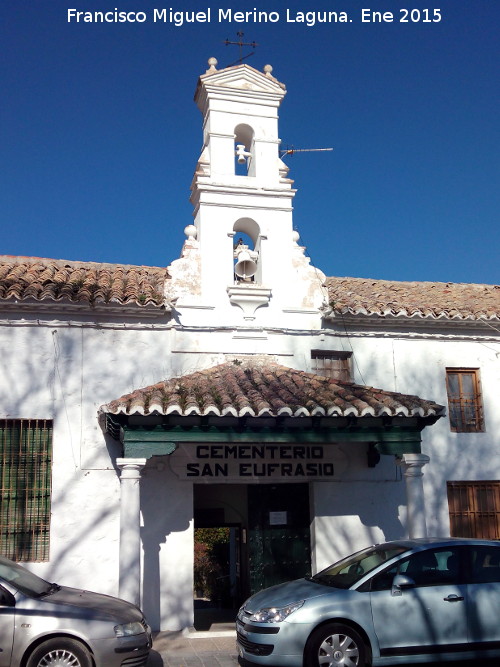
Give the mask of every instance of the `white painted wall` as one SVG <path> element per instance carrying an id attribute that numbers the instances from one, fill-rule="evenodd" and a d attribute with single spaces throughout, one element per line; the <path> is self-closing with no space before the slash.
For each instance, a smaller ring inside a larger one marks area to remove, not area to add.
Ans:
<path id="1" fill-rule="evenodd" d="M 39 574 L 64 583 L 116 593 L 118 576 L 119 501 L 120 497 L 119 478 L 113 464 L 120 451 L 116 443 L 105 439 L 97 419 L 99 406 L 123 394 L 151 383 L 169 374 L 168 334 L 159 323 L 157 329 L 106 323 L 90 325 L 86 322 L 72 322 L 64 318 L 37 324 L 41 315 L 35 314 L 16 321 L 14 325 L 4 324 L 0 327 L 1 416 L 11 418 L 45 418 L 54 420 L 51 543 L 51 563 L 32 566 Z"/>
<path id="2" fill-rule="evenodd" d="M 486 432 L 477 434 L 451 434 L 447 417 L 424 431 L 423 451 L 432 458 L 424 473 L 429 533 L 445 535 L 449 531 L 446 480 L 487 480 L 500 478 L 500 423 L 495 401 L 500 392 L 499 342 L 451 340 L 438 334 L 421 339 L 383 333 L 348 337 L 331 332 L 305 334 L 263 329 L 260 336 L 245 335 L 244 330 L 181 331 L 162 323 L 137 325 L 73 323 L 63 319 L 37 324 L 37 314 L 0 326 L 1 417 L 54 419 L 54 465 L 50 563 L 31 565 L 37 572 L 61 583 L 96 589 L 111 594 L 117 594 L 120 486 L 113 462 L 119 453 L 118 445 L 104 436 L 97 420 L 97 407 L 127 392 L 176 375 L 181 375 L 222 362 L 226 355 L 271 354 L 283 365 L 310 371 L 310 349 L 353 349 L 355 379 L 384 389 L 416 394 L 446 404 L 445 367 L 480 367 L 485 410 Z M 388 456 L 374 469 L 367 468 L 363 448 L 343 446 L 348 463 L 340 479 L 332 483 L 316 482 L 312 484 L 314 568 L 319 569 L 348 552 L 370 543 L 405 536 L 405 496 L 401 473 Z M 192 624 L 192 483 L 178 480 L 159 457 L 148 462 L 141 485 L 144 556 L 144 607 L 154 627 L 174 630 Z"/>
<path id="3" fill-rule="evenodd" d="M 427 427 L 423 433 L 422 452 L 430 456 L 431 462 L 423 469 L 428 531 L 430 535 L 449 535 L 449 522 L 446 485 L 446 481 L 500 480 L 500 458 L 496 454 L 500 445 L 500 417 L 495 405 L 500 389 L 500 342 L 492 336 L 487 340 L 483 339 L 474 340 L 474 330 L 469 331 L 470 340 L 455 340 L 450 331 L 441 332 L 436 328 L 434 334 L 427 333 L 420 339 L 416 333 L 411 337 L 394 334 L 388 325 L 386 332 L 380 330 L 376 336 L 366 331 L 364 336 L 355 331 L 347 343 L 352 347 L 356 361 L 354 368 L 354 378 L 356 382 L 431 399 L 447 407 L 446 380 L 446 367 L 479 368 L 483 394 L 485 433 L 451 433 L 448 417 L 444 417 L 431 427 Z M 455 330 L 454 335 L 458 338 L 460 333 Z M 404 510 L 401 514 L 404 525 Z M 344 350 L 348 346 L 344 339 Z"/>

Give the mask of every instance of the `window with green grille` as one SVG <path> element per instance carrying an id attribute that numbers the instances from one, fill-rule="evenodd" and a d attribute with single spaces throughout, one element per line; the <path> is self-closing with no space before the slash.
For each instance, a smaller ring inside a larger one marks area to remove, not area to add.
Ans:
<path id="1" fill-rule="evenodd" d="M 52 420 L 20 420 L 0 419 L 0 495 L 0 553 L 15 561 L 44 561 L 49 559 L 49 542 L 51 498 Z"/>

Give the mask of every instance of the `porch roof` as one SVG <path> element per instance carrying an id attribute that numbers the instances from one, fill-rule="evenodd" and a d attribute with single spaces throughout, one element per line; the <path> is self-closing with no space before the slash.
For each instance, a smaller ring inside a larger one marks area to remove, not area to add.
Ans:
<path id="1" fill-rule="evenodd" d="M 99 412 L 112 415 L 136 416 L 161 415 L 165 416 L 261 417 L 405 417 L 438 418 L 444 414 L 444 407 L 432 401 L 413 396 L 329 378 L 282 366 L 267 359 L 250 361 L 235 360 L 185 376 L 163 381 L 127 394 L 101 407 Z"/>

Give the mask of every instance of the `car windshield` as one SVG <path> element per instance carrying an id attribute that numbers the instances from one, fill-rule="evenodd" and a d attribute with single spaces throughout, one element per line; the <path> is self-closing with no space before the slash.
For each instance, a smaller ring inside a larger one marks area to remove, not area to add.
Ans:
<path id="1" fill-rule="evenodd" d="M 53 589 L 53 585 L 29 571 L 23 567 L 13 562 L 6 558 L 0 556 L 0 579 L 10 584 L 21 592 L 29 596 L 38 597 L 50 593 Z"/>
<path id="2" fill-rule="evenodd" d="M 368 573 L 380 565 L 409 550 L 407 546 L 399 545 L 395 544 L 391 545 L 385 544 L 370 547 L 337 562 L 312 577 L 311 581 L 336 588 L 347 589 L 355 584 Z"/>

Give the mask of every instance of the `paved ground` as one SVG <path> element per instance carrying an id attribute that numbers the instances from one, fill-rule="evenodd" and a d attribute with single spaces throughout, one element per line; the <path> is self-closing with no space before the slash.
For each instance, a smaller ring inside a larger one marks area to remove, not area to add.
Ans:
<path id="1" fill-rule="evenodd" d="M 147 667 L 234 667 L 238 665 L 238 661 L 235 640 L 235 634 L 230 632 L 212 633 L 197 632 L 195 636 L 191 634 L 184 635 L 178 632 L 163 632 L 155 635 L 153 647 Z M 477 667 L 478 661 L 465 661 L 467 662 L 447 663 L 453 667 Z M 485 660 L 480 663 L 486 667 L 498 667 L 498 660 Z M 429 663 L 427 667 L 444 667 L 444 663 Z M 415 667 L 402 664 L 398 667 Z"/>
<path id="2" fill-rule="evenodd" d="M 154 635 L 153 649 L 148 662 L 148 667 L 233 667 L 238 664 L 236 645 L 236 636 L 234 631 L 225 631 L 220 633 L 206 632 L 197 632 L 193 634 L 183 634 L 179 632 L 162 632 Z"/>

